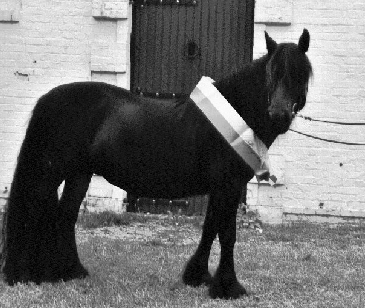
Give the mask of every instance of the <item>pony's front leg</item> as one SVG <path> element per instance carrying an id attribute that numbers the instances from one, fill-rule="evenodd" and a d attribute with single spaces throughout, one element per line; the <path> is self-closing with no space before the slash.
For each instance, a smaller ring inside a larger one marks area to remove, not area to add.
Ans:
<path id="1" fill-rule="evenodd" d="M 238 282 L 234 268 L 234 247 L 236 239 L 236 219 L 237 209 L 241 193 L 239 189 L 235 192 L 227 190 L 224 194 L 225 196 L 216 212 L 218 223 L 218 233 L 221 250 L 220 262 L 209 289 L 209 295 L 213 298 L 235 299 L 247 293 L 244 287 Z"/>

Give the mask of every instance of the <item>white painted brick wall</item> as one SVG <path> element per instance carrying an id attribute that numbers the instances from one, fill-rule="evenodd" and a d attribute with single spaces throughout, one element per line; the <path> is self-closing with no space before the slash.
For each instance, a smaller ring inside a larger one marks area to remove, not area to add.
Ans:
<path id="1" fill-rule="evenodd" d="M 307 104 L 302 113 L 315 118 L 352 122 L 357 121 L 365 121 L 365 2 L 361 0 L 320 1 L 310 0 L 306 1 L 296 0 L 291 1 L 275 0 L 256 0 L 256 15 L 261 18 L 256 21 L 255 28 L 254 53 L 256 58 L 265 53 L 264 30 L 268 31 L 271 36 L 279 42 L 288 41 L 297 41 L 304 27 L 308 29 L 311 35 L 311 42 L 308 54 L 314 69 L 314 78 L 310 84 Z M 274 188 L 250 184 L 249 201 L 253 206 L 266 206 L 264 215 L 269 219 L 273 216 L 281 216 L 283 212 L 303 213 L 312 214 L 316 211 L 322 215 L 362 215 L 365 211 L 365 146 L 350 146 L 333 144 L 311 139 L 290 132 L 278 139 L 269 152 L 275 154 L 281 154 L 283 158 L 282 166 L 285 170 L 284 185 Z M 365 126 L 342 126 L 310 122 L 297 118 L 293 126 L 297 130 L 322 137 L 353 142 L 365 142 Z M 289 24 L 288 17 L 290 10 L 293 14 Z M 269 207 L 274 209 L 272 214 L 266 212 Z M 324 204 L 323 209 L 319 210 L 320 202 Z M 286 3 L 287 7 L 282 6 Z"/>
<path id="2" fill-rule="evenodd" d="M 100 0 L 55 1 L 41 0 L 0 0 L 0 190 L 0 199 L 8 194 L 4 187 L 9 189 L 17 155 L 31 111 L 38 97 L 55 86 L 72 81 L 93 80 L 105 81 L 125 87 L 129 87 L 129 35 L 131 27 L 130 8 L 127 0 L 116 1 Z M 361 0 L 305 0 L 257 0 L 254 48 L 255 58 L 266 52 L 263 31 L 267 30 L 277 42 L 297 40 L 305 26 L 311 33 L 311 46 L 308 54 L 313 64 L 315 76 L 310 86 L 307 106 L 303 112 L 311 117 L 345 121 L 365 121 L 365 2 Z M 319 212 L 343 214 L 356 213 L 365 209 L 365 147 L 337 145 L 309 139 L 289 132 L 277 141 L 270 151 L 273 157 L 273 168 L 280 178 L 281 186 L 273 188 L 252 183 L 248 195 L 248 201 L 254 206 L 266 206 L 263 215 L 280 220 L 283 212 L 301 213 L 318 211 L 319 203 L 324 203 L 324 208 Z M 293 126 L 298 130 L 324 137 L 365 143 L 365 127 L 349 127 L 312 123 L 297 118 Z M 103 58 L 98 47 L 110 44 L 110 58 Z"/>
<path id="3" fill-rule="evenodd" d="M 44 0 L 0 0 L 0 159 L 0 205 L 7 195 L 11 183 L 17 156 L 25 131 L 29 117 L 37 98 L 55 86 L 69 82 L 91 80 L 108 81 L 124 87 L 129 87 L 129 58 L 130 8 L 128 0 L 113 1 L 101 0 L 58 0 L 54 1 Z"/>

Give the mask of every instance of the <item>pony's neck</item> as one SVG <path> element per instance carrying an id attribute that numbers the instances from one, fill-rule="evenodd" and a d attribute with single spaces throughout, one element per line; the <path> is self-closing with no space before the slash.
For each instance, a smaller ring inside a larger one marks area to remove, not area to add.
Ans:
<path id="1" fill-rule="evenodd" d="M 268 91 L 266 85 L 266 64 L 268 60 L 268 56 L 265 56 L 244 66 L 242 70 L 228 77 L 218 81 L 214 85 L 240 115 L 255 133 L 265 144 L 268 148 L 273 142 L 278 135 L 274 136 L 271 127 L 271 122 L 267 110 L 267 103 Z"/>

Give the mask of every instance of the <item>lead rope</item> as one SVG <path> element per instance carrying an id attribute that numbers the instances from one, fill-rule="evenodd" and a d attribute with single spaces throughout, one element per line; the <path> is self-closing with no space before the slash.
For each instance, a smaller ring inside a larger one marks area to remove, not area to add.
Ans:
<path id="1" fill-rule="evenodd" d="M 297 114 L 297 116 L 304 119 L 304 120 L 308 120 L 310 121 L 326 123 L 340 125 L 344 125 L 361 126 L 365 126 L 365 122 L 345 122 L 333 121 L 317 119 L 314 119 L 308 116 L 300 115 L 302 114 Z"/>
<path id="2" fill-rule="evenodd" d="M 333 121 L 317 119 L 314 119 L 310 117 L 299 114 L 295 114 L 294 110 L 294 106 L 292 114 L 294 118 L 296 116 L 305 119 L 306 120 L 325 123 L 341 125 L 361 126 L 365 125 L 365 123 L 363 122 L 345 122 Z M 331 139 L 323 138 L 316 136 L 315 136 L 301 132 L 292 129 L 288 129 L 291 131 L 304 136 L 307 137 L 314 139 L 332 143 L 348 145 L 353 146 L 365 146 L 365 143 L 361 143 L 349 142 L 335 140 Z"/>
<path id="3" fill-rule="evenodd" d="M 342 144 L 354 146 L 358 145 L 359 146 L 365 146 L 365 143 L 359 143 L 347 142 L 330 139 L 323 138 L 319 137 L 304 133 L 292 129 L 288 129 L 291 131 L 296 133 L 310 138 L 327 142 L 339 144 Z"/>

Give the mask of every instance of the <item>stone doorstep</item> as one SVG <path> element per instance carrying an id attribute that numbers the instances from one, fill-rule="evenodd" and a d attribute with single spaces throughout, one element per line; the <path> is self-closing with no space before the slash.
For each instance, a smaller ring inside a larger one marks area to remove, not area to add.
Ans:
<path id="1" fill-rule="evenodd" d="M 259 214 L 260 219 L 263 223 L 274 224 L 283 223 L 284 221 L 301 219 L 301 217 L 306 219 L 310 221 L 327 222 L 331 222 L 355 220 L 359 220 L 365 219 L 365 211 L 353 210 L 345 210 L 339 211 L 324 209 L 296 208 L 286 207 L 282 208 L 278 207 L 262 206 L 250 206 L 249 209 L 252 210 L 256 210 Z"/>
<path id="2" fill-rule="evenodd" d="M 291 208 L 283 208 L 283 215 L 293 215 L 314 216 L 334 217 L 353 218 L 365 218 L 365 211 L 353 210 L 340 210 L 340 211 L 324 209 L 320 209 L 300 208 L 293 208 L 289 207 Z"/>

